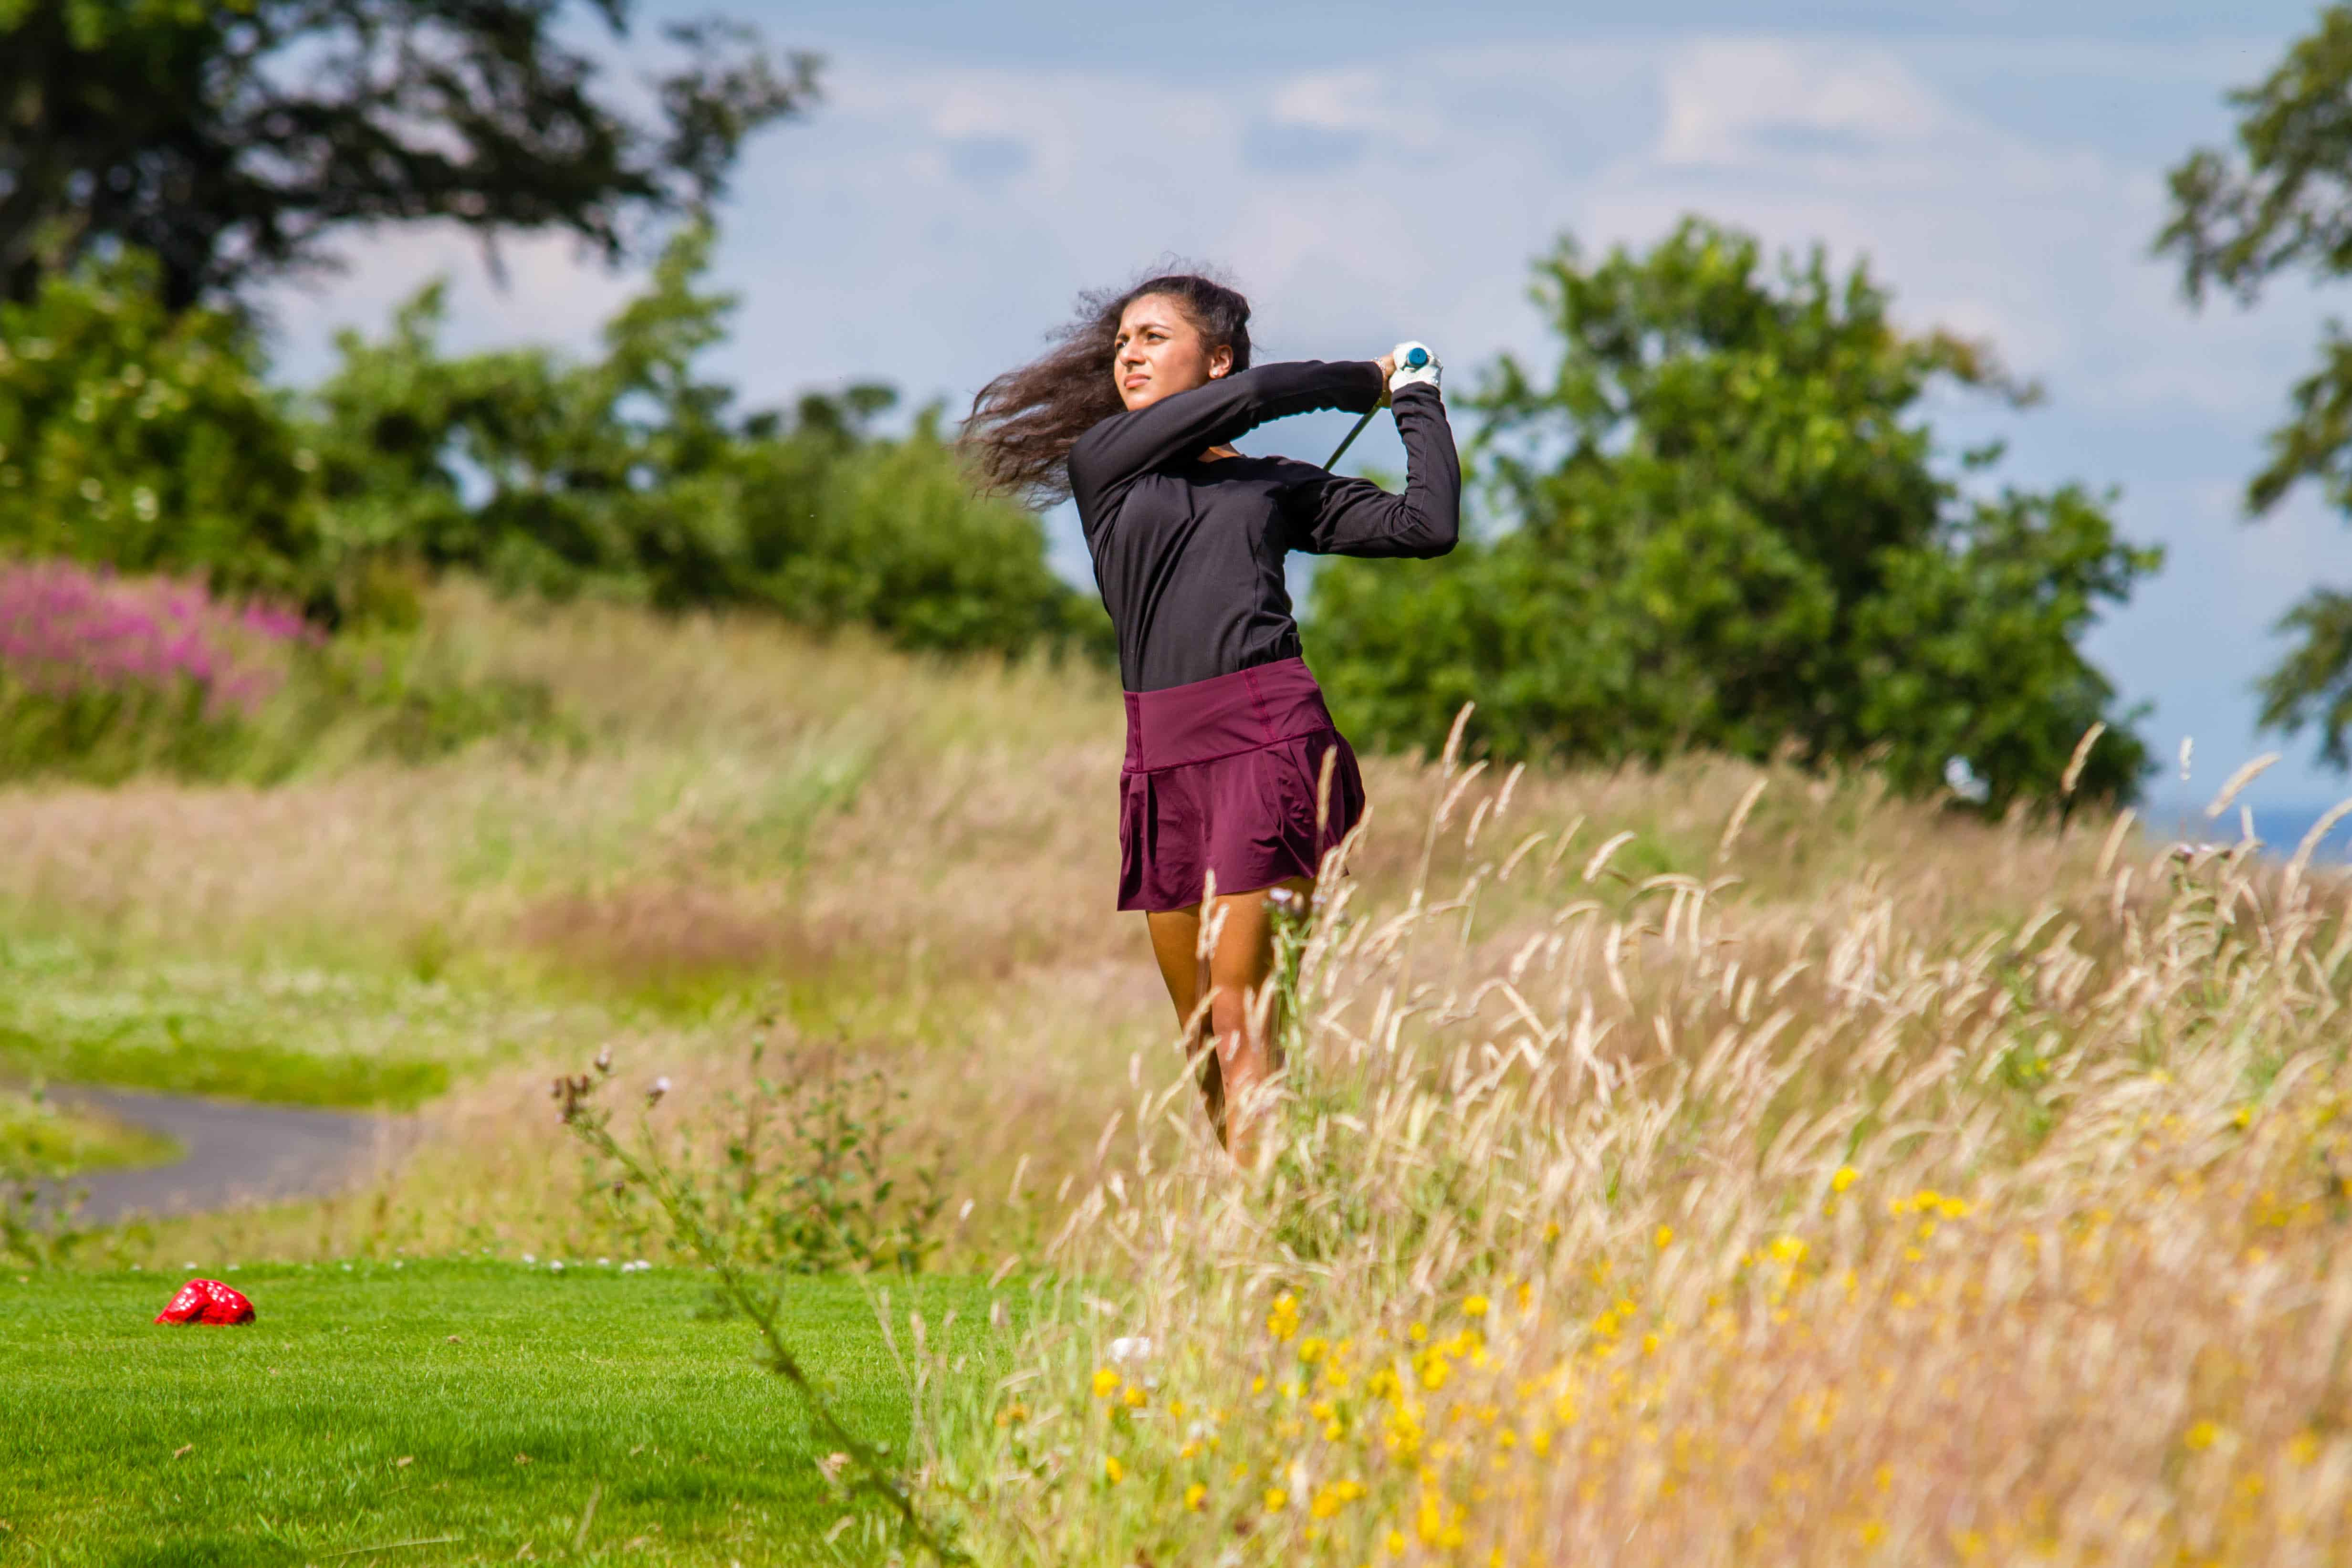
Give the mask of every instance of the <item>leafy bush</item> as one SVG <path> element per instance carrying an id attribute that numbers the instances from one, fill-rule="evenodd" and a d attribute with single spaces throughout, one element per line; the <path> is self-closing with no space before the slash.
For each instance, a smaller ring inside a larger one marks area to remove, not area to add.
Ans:
<path id="1" fill-rule="evenodd" d="M 1074 642 L 1099 652 L 1113 649 L 1108 618 L 1096 596 L 1074 592 L 1047 565 L 1043 531 L 1035 515 L 1009 503 L 974 496 L 951 447 L 939 437 L 935 415 L 927 412 L 908 437 L 822 450 L 812 463 L 806 434 L 760 443 L 738 458 L 736 498 L 749 537 L 761 544 L 776 566 L 744 582 L 742 596 L 772 604 L 794 619 L 815 626 L 866 623 L 903 648 L 929 651 L 1017 650 L 1038 642 Z"/>
<path id="2" fill-rule="evenodd" d="M 1789 743 L 1808 762 L 1869 757 L 1901 788 L 1932 792 L 1958 758 L 1984 785 L 1989 808 L 2057 790 L 2077 739 L 2095 721 L 2110 725 L 2081 776 L 2087 794 L 2127 795 L 2146 767 L 2146 752 L 2078 645 L 2102 603 L 2118 603 L 2161 556 L 2117 541 L 2104 501 L 2078 488 L 1972 498 L 1937 467 L 1919 402 L 1941 385 L 2030 396 L 2007 384 L 1981 349 L 1944 335 L 1904 336 L 1887 319 L 1888 296 L 1862 268 L 1835 279 L 1819 254 L 1769 278 L 1755 239 L 1692 220 L 1645 257 L 1620 249 L 1591 267 L 1570 242 L 1538 268 L 1538 293 L 1563 342 L 1558 369 L 1541 376 L 1507 356 L 1469 405 L 1486 418 L 1480 443 L 1507 531 L 1429 563 L 1331 562 L 1315 581 L 1311 633 L 1318 669 L 1342 718 L 1369 740 L 1435 752 L 1463 702 L 1479 700 L 1478 732 L 1498 754 L 1653 759 L 1692 745 L 1762 760 Z M 1964 470 L 1989 469 L 1998 448 L 1969 455 Z"/>
<path id="3" fill-rule="evenodd" d="M 262 385 L 260 353 L 249 331 L 229 315 L 200 308 L 172 314 L 159 303 L 154 264 L 135 253 L 90 262 L 70 275 L 48 278 L 29 303 L 0 303 L 0 554 L 66 557 L 133 572 L 201 576 L 217 589 L 304 602 L 319 594 L 320 543 L 310 474 L 314 462 L 279 395 Z"/>
<path id="4" fill-rule="evenodd" d="M 481 571 L 504 587 L 559 596 L 593 589 L 664 605 L 760 605 L 812 626 L 869 623 L 907 648 L 1010 651 L 1075 637 L 1097 648 L 1108 642 L 1100 614 L 1050 571 L 1037 519 L 1009 503 L 974 496 L 929 414 L 903 439 L 877 438 L 867 426 L 896 396 L 875 385 L 803 398 L 793 418 L 774 412 L 731 417 L 732 390 L 696 377 L 697 356 L 723 338 L 733 299 L 697 290 L 709 262 L 709 229 L 684 232 L 665 251 L 649 289 L 606 324 L 603 358 L 580 363 L 537 346 L 450 359 L 437 346 L 446 301 L 437 283 L 404 304 L 383 342 L 343 334 L 341 367 L 316 395 L 329 533 L 348 582 L 358 562 L 389 554 Z"/>
<path id="5" fill-rule="evenodd" d="M 713 237 L 707 225 L 680 233 L 664 253 L 649 288 L 606 324 L 602 355 L 579 362 L 539 345 L 451 358 L 439 350 L 446 291 L 436 282 L 402 307 L 383 340 L 343 334 L 338 372 L 305 398 L 268 390 L 253 333 L 231 315 L 205 309 L 166 311 L 152 259 L 124 253 L 47 280 L 28 305 L 0 305 L 0 553 L 194 577 L 228 595 L 268 594 L 327 626 L 413 625 L 423 574 L 450 567 L 478 571 L 505 589 L 556 597 L 590 591 L 677 608 L 730 605 L 770 607 L 810 626 L 870 624 L 908 649 L 1016 651 L 1039 644 L 1109 647 L 1100 607 L 1054 575 L 1036 517 L 1007 502 L 974 496 L 929 414 L 903 439 L 878 438 L 868 426 L 896 396 L 877 385 L 803 397 L 793 413 L 734 414 L 732 390 L 697 375 L 697 358 L 724 337 L 733 300 L 699 289 Z"/>

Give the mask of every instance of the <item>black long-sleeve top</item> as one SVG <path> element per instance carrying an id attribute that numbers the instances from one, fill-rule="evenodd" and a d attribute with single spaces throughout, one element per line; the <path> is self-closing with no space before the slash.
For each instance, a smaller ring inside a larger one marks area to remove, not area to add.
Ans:
<path id="1" fill-rule="evenodd" d="M 1278 456 L 1202 459 L 1202 453 L 1274 418 L 1326 408 L 1362 412 L 1377 405 L 1384 386 L 1379 365 L 1370 362 L 1299 362 L 1259 366 L 1106 418 L 1081 436 L 1068 457 L 1072 488 L 1102 598 L 1117 630 L 1123 685 L 1129 691 L 1157 690 L 1297 656 L 1301 646 L 1283 572 L 1286 552 L 1433 558 L 1451 551 L 1457 539 L 1461 470 L 1441 398 L 1433 386 L 1410 384 L 1394 395 L 1394 416 L 1407 453 L 1407 484 L 1402 495 Z"/>

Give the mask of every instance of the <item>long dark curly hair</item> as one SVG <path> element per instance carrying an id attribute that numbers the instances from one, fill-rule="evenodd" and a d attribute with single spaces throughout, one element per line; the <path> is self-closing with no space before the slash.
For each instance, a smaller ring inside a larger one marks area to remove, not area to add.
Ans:
<path id="1" fill-rule="evenodd" d="M 1039 505 L 1056 503 L 1070 494 L 1066 461 L 1072 447 L 1088 427 L 1123 409 L 1113 372 L 1114 345 L 1120 319 L 1129 304 L 1149 295 L 1175 298 L 1212 347 L 1230 348 L 1234 373 L 1250 366 L 1249 302 L 1239 291 L 1198 272 L 1171 272 L 1151 277 L 1123 289 L 1091 290 L 1080 295 L 1076 318 L 1050 336 L 1055 346 L 1035 361 L 992 379 L 977 395 L 959 442 L 989 490 L 1019 495 Z"/>

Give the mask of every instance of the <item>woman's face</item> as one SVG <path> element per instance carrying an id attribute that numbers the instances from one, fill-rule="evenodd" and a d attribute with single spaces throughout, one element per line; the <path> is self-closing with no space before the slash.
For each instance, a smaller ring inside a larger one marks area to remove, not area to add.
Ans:
<path id="1" fill-rule="evenodd" d="M 1153 293 L 1138 298 L 1125 307 L 1115 341 L 1113 374 L 1124 405 L 1132 411 L 1224 375 L 1231 370 L 1234 357 L 1230 345 L 1210 346 L 1177 298 Z"/>

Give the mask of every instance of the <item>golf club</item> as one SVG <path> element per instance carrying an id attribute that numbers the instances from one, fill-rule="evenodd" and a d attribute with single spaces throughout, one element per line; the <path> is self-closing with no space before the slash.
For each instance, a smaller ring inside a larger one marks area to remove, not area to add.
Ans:
<path id="1" fill-rule="evenodd" d="M 1334 467 L 1378 411 L 1378 405 L 1360 418 L 1323 466 L 1327 470 Z M 1405 362 L 1410 367 L 1418 369 L 1428 363 L 1429 353 L 1424 348 L 1416 346 L 1407 354 Z"/>

